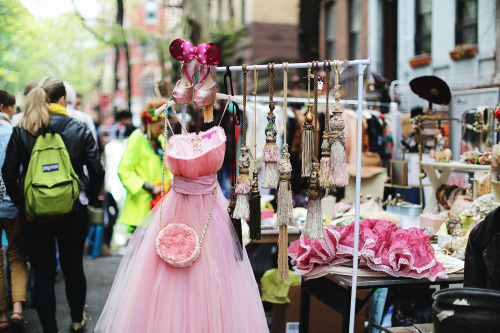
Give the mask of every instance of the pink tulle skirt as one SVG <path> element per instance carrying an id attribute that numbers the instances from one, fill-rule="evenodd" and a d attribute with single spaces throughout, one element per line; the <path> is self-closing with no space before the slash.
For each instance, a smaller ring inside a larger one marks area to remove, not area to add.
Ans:
<path id="1" fill-rule="evenodd" d="M 95 332 L 120 333 L 220 333 L 269 332 L 258 288 L 245 249 L 240 247 L 227 211 L 227 201 L 218 187 L 218 193 L 214 206 L 213 213 L 199 257 L 191 266 L 184 268 L 176 268 L 169 265 L 156 254 L 155 242 L 158 234 L 159 204 L 154 208 L 135 232 L 130 241 L 117 273 L 106 304 L 95 328 Z M 170 223 L 183 223 L 193 228 L 201 238 L 213 197 L 212 194 L 198 195 L 177 193 L 173 189 L 164 199 L 162 227 Z"/>

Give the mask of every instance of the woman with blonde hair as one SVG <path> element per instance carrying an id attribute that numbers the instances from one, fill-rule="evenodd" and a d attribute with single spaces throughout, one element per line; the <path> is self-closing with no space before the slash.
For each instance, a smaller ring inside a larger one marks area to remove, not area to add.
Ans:
<path id="1" fill-rule="evenodd" d="M 28 221 L 24 195 L 24 184 L 34 145 L 40 135 L 50 132 L 59 134 L 67 151 L 73 168 L 78 177 L 79 189 L 86 191 L 90 203 L 96 200 L 103 181 L 104 173 L 99 157 L 97 145 L 90 131 L 85 124 L 71 118 L 66 111 L 66 92 L 63 82 L 58 79 L 46 77 L 26 97 L 25 112 L 18 125 L 13 131 L 7 150 L 5 161 L 2 169 L 7 192 L 19 210 L 19 221 L 35 276 L 33 291 L 38 314 L 44 333 L 58 332 L 56 317 L 56 304 L 54 288 L 56 265 L 56 242 L 59 253 L 59 258 L 66 285 L 66 293 L 71 315 L 71 332 L 83 332 L 87 319 L 84 313 L 86 290 L 86 280 L 83 269 L 83 252 L 87 229 L 87 206 L 77 203 L 69 208 L 71 212 L 53 219 L 45 219 L 44 223 Z M 87 166 L 89 178 L 84 175 L 83 165 Z M 44 169 L 43 172 L 50 172 L 55 168 Z M 20 166 L 23 171 L 19 176 Z"/>
<path id="2" fill-rule="evenodd" d="M 142 111 L 141 117 L 142 127 L 134 131 L 130 136 L 126 147 L 118 168 L 118 175 L 127 192 L 125 204 L 118 221 L 129 226 L 129 231 L 133 231 L 150 211 L 158 200 L 161 192 L 162 162 L 162 149 L 166 149 L 166 147 L 162 147 L 163 143 L 164 122 L 163 115 L 155 115 L 154 110 L 167 101 L 164 99 L 152 99 L 147 102 Z M 166 169 L 164 190 L 168 192 L 170 185 L 171 173 Z"/>

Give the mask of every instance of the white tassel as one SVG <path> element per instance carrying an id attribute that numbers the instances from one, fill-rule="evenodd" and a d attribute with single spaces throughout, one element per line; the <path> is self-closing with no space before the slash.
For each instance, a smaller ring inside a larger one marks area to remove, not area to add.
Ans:
<path id="1" fill-rule="evenodd" d="M 249 194 L 238 194 L 237 197 L 236 201 L 236 205 L 233 214 L 233 218 L 242 219 L 248 219 L 250 216 L 249 198 Z"/>
<path id="2" fill-rule="evenodd" d="M 279 177 L 278 166 L 278 162 L 266 162 L 264 171 L 263 180 L 261 186 L 262 188 L 269 189 L 275 189 L 278 187 Z"/>
<path id="3" fill-rule="evenodd" d="M 281 180 L 279 183 L 278 195 L 277 214 L 277 222 L 278 226 L 284 225 L 288 225 L 292 226 L 296 224 L 294 223 L 293 210 L 293 201 L 291 188 L 290 184 L 288 180 Z"/>
<path id="4" fill-rule="evenodd" d="M 330 174 L 333 178 L 333 186 L 338 187 L 344 187 L 348 184 L 349 178 L 346 165 L 346 158 L 345 149 L 341 142 L 335 140 L 331 146 L 330 163 Z"/>
<path id="5" fill-rule="evenodd" d="M 322 213 L 321 202 L 321 198 L 318 198 L 309 200 L 308 204 L 306 221 L 304 233 L 304 236 L 313 239 L 320 239 L 324 238 L 324 230 Z"/>
<path id="6" fill-rule="evenodd" d="M 311 176 L 309 185 L 308 190 L 308 204 L 306 222 L 304 233 L 304 236 L 313 239 L 319 239 L 324 238 L 323 216 L 322 215 L 321 198 L 322 194 L 319 185 L 319 170 L 320 166 L 317 161 L 313 163 Z"/>
<path id="7" fill-rule="evenodd" d="M 320 180 L 320 186 L 325 189 L 333 186 L 333 177 L 330 177 L 330 157 L 322 157 L 320 163 L 320 172 L 319 176 Z"/>

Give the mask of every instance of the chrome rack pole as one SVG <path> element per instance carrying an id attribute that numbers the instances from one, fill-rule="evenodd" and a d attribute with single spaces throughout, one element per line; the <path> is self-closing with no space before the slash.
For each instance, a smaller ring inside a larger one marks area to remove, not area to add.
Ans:
<path id="1" fill-rule="evenodd" d="M 349 61 L 349 66 L 360 65 L 369 65 L 372 61 L 369 59 L 362 59 L 356 60 Z M 311 63 L 292 63 L 288 64 L 288 68 L 294 68 L 303 69 L 307 68 L 308 64 L 311 65 Z M 254 70 L 255 67 L 258 70 L 267 70 L 267 64 L 263 65 L 248 65 L 247 68 L 248 71 Z M 229 66 L 229 70 L 233 72 L 242 71 L 242 66 Z M 224 72 L 228 69 L 223 66 L 215 68 L 217 72 Z M 281 64 L 275 64 L 275 70 L 281 70 L 283 66 L 278 66 Z"/>
<path id="2" fill-rule="evenodd" d="M 360 208 L 361 166 L 362 133 L 362 122 L 363 110 L 361 101 L 363 97 L 363 76 L 366 65 L 362 64 L 358 64 L 358 88 L 357 129 L 356 156 L 356 186 L 355 209 L 355 220 L 354 243 L 353 274 L 352 279 L 350 312 L 349 333 L 354 333 L 354 327 L 356 311 L 356 301 L 358 265 L 359 231 Z"/>

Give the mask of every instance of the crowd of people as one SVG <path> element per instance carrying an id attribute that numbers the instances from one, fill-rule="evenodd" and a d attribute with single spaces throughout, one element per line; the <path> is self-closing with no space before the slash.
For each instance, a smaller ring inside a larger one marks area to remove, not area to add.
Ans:
<path id="1" fill-rule="evenodd" d="M 0 200 L 0 231 L 5 233 L 8 244 L 0 244 L 8 250 L 8 277 L 3 274 L 3 258 L 0 254 L 0 332 L 15 326 L 24 327 L 23 308 L 26 301 L 28 270 L 35 277 L 32 287 L 32 303 L 35 307 L 44 333 L 59 332 L 56 316 L 55 277 L 59 264 L 64 276 L 66 294 L 71 316 L 70 332 L 83 332 L 88 319 L 84 311 L 86 292 L 86 279 L 83 267 L 85 242 L 89 229 L 89 221 L 87 207 L 106 197 L 103 192 L 104 172 L 99 148 L 101 144 L 94 120 L 90 115 L 80 110 L 81 97 L 70 84 L 53 77 L 47 77 L 39 81 L 30 81 L 24 87 L 24 109 L 19 113 L 15 95 L 0 89 L 0 148 L 1 184 L 5 183 L 5 194 Z M 110 136 L 121 139 L 130 137 L 118 170 L 118 175 L 127 191 L 127 195 L 122 222 L 129 227 L 130 233 L 150 210 L 158 198 L 162 171 L 162 154 L 164 125 L 160 117 L 154 115 L 154 109 L 165 100 L 153 100 L 145 106 L 142 116 L 142 128 L 136 129 L 132 124 L 132 114 L 128 111 L 117 112 Z M 166 192 L 170 186 L 168 180 L 165 185 Z M 167 170 L 167 181 L 170 176 Z"/>

